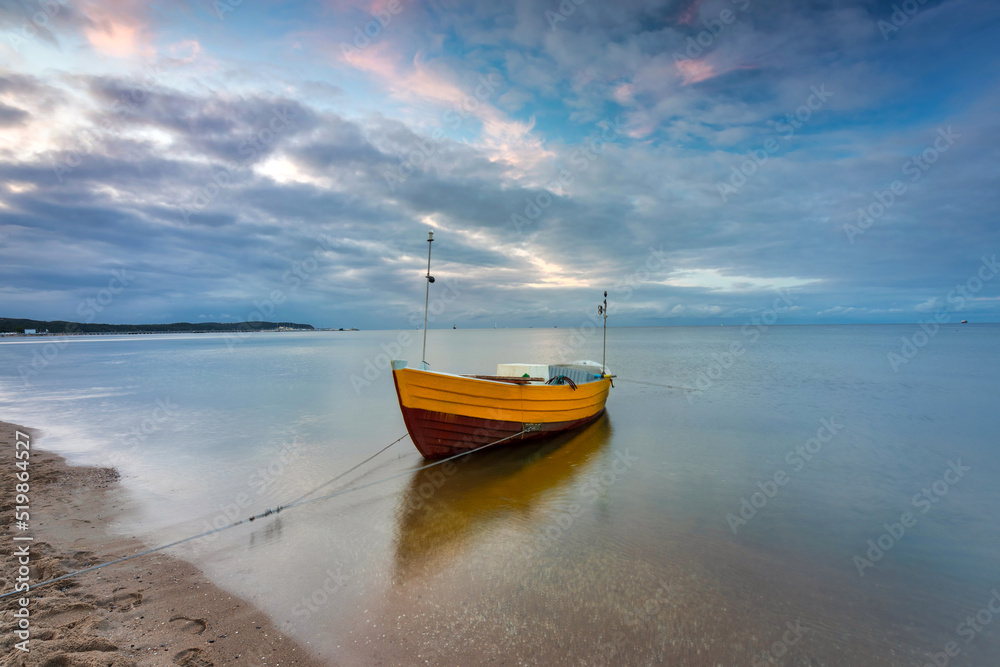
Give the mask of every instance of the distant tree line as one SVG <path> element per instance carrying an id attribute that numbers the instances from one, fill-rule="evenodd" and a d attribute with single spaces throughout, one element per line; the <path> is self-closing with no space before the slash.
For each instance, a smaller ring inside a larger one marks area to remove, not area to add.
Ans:
<path id="1" fill-rule="evenodd" d="M 40 321 L 28 319 L 0 318 L 0 333 L 10 332 L 23 333 L 25 329 L 34 329 L 39 333 L 46 331 L 50 334 L 107 333 L 165 333 L 241 331 L 256 331 L 274 329 L 281 327 L 310 330 L 314 329 L 313 325 L 287 322 L 249 322 L 227 323 L 210 322 L 204 323 L 137 324 L 117 324 L 83 323 L 60 321 Z"/>

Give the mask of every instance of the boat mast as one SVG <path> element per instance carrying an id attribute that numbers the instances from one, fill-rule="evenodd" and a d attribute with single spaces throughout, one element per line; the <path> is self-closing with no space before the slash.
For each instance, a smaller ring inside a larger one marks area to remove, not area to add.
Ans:
<path id="1" fill-rule="evenodd" d="M 427 315 L 429 300 L 429 285 L 434 282 L 434 278 L 430 275 L 431 253 L 431 245 L 433 242 L 433 231 L 429 231 L 428 238 L 428 259 L 426 279 L 425 306 L 423 340 L 422 363 L 425 370 L 430 366 L 426 361 L 426 341 L 427 319 Z"/>
<path id="2" fill-rule="evenodd" d="M 602 375 L 606 374 L 606 339 L 607 317 L 607 291 L 604 291 L 604 297 L 603 306 L 599 305 L 599 313 L 603 318 L 603 331 L 602 364 Z"/>

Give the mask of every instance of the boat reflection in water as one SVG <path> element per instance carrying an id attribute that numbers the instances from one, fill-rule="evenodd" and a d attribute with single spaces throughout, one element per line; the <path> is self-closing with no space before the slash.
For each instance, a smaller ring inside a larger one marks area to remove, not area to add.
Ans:
<path id="1" fill-rule="evenodd" d="M 395 569 L 397 581 L 422 571 L 437 572 L 476 543 L 476 538 L 500 529 L 530 530 L 534 523 L 550 517 L 544 508 L 549 501 L 556 500 L 572 487 L 574 480 L 589 471 L 601 458 L 601 452 L 609 441 L 612 430 L 609 417 L 605 414 L 583 429 L 554 437 L 542 443 L 500 448 L 476 453 L 431 468 L 416 471 L 403 495 L 397 512 L 398 522 L 395 550 Z"/>

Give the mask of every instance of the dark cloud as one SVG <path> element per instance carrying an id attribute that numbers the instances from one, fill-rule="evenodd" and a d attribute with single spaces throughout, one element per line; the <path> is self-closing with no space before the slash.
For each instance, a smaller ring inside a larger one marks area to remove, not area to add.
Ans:
<path id="1" fill-rule="evenodd" d="M 304 73 L 261 74 L 245 60 L 218 71 L 241 73 L 232 81 L 199 71 L 186 77 L 180 60 L 158 74 L 0 74 L 0 123 L 23 135 L 27 150 L 0 153 L 0 235 L 0 281 L 17 287 L 5 304 L 12 316 L 73 319 L 76 304 L 124 266 L 137 277 L 114 304 L 116 321 L 194 321 L 207 312 L 247 319 L 257 302 L 279 289 L 287 298 L 276 317 L 321 325 L 406 328 L 423 301 L 427 227 L 435 226 L 435 290 L 454 279 L 462 290 L 446 317 L 461 326 L 576 324 L 607 288 L 621 324 L 741 322 L 771 303 L 775 286 L 791 284 L 797 308 L 786 321 L 911 321 L 919 319 L 1000 245 L 996 160 L 1000 136 L 992 40 L 968 26 L 968 16 L 994 26 L 999 12 L 983 2 L 928 2 L 899 33 L 884 41 L 876 22 L 892 14 L 892 2 L 755 2 L 706 47 L 686 80 L 673 58 L 733 1 L 583 3 L 553 30 L 545 12 L 559 10 L 554 2 L 409 4 L 368 55 L 399 56 L 398 71 L 384 64 L 363 86 L 345 75 L 334 84 L 322 80 L 323 65 Z M 473 115 L 455 129 L 443 121 L 442 82 L 465 92 L 486 72 L 502 74 L 504 94 L 488 102 L 518 115 Z M 960 136 L 858 236 L 844 231 L 897 180 L 909 179 L 905 164 L 933 147 L 939 129 L 951 125 Z M 835 95 L 791 133 L 779 126 L 824 83 Z M 719 188 L 770 139 L 780 146 L 723 200 Z M 65 113 L 70 98 L 80 123 L 61 136 L 38 131 L 41 111 Z M 625 126 L 600 152 L 580 157 L 601 120 L 622 117 Z M 516 134 L 488 134 L 502 121 L 532 121 L 537 145 L 526 149 Z M 991 300 L 971 305 L 996 319 L 999 282 L 983 291 Z M 405 87 L 420 63 L 421 86 Z M 257 9 L 243 5 L 248 27 Z"/>
<path id="2" fill-rule="evenodd" d="M 0 126 L 10 127 L 23 124 L 30 114 L 24 110 L 19 108 L 0 103 Z"/>
<path id="3" fill-rule="evenodd" d="M 131 79 L 93 77 L 87 83 L 91 92 L 104 109 L 93 116 L 94 123 L 108 122 L 135 127 L 147 126 L 163 128 L 192 150 L 219 159 L 238 163 L 255 161 L 297 136 L 312 131 L 319 123 L 318 114 L 298 101 L 282 97 L 215 95 L 200 97 L 171 90 L 157 84 L 155 78 Z"/>

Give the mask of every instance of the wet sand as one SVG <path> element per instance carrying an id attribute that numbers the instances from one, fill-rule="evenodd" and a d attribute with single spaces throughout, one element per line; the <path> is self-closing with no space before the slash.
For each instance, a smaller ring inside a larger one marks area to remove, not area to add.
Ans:
<path id="1" fill-rule="evenodd" d="M 310 656 L 301 645 L 281 634 L 261 610 L 209 583 L 195 566 L 162 552 L 98 570 L 23 594 L 30 599 L 30 635 L 27 654 L 14 646 L 22 640 L 12 632 L 19 595 L 0 601 L 3 631 L 0 641 L 0 666 L 123 667 L 133 665 L 181 665 L 192 667 L 235 664 L 316 666 L 324 664 Z M 4 527 L 0 548 L 3 564 L 0 574 L 0 587 L 4 593 L 15 590 L 18 564 L 17 549 L 28 542 L 14 542 L 13 536 L 30 536 L 30 584 L 144 550 L 148 547 L 135 539 L 113 535 L 107 529 L 124 504 L 115 469 L 70 467 L 62 457 L 39 449 L 39 432 L 0 421 L 0 460 L 3 464 L 0 504 Z M 15 525 L 15 429 L 31 435 L 29 530 L 22 532 Z"/>
<path id="2" fill-rule="evenodd" d="M 404 650 L 416 656 L 415 664 L 588 665 L 796 666 L 845 665 L 896 667 L 925 664 L 925 651 L 932 648 L 917 629 L 888 621 L 898 614 L 891 605 L 872 597 L 855 606 L 842 600 L 843 574 L 829 571 L 778 571 L 766 557 L 747 551 L 738 558 L 682 548 L 673 553 L 644 553 L 638 546 L 627 561 L 578 554 L 555 546 L 567 566 L 544 572 L 512 552 L 493 555 L 512 564 L 508 571 L 484 571 L 471 564 L 453 563 L 443 571 L 415 567 L 394 580 L 390 593 L 355 625 L 346 648 L 351 660 L 388 665 Z M 535 582 L 529 587 L 517 583 L 527 579 Z"/>

